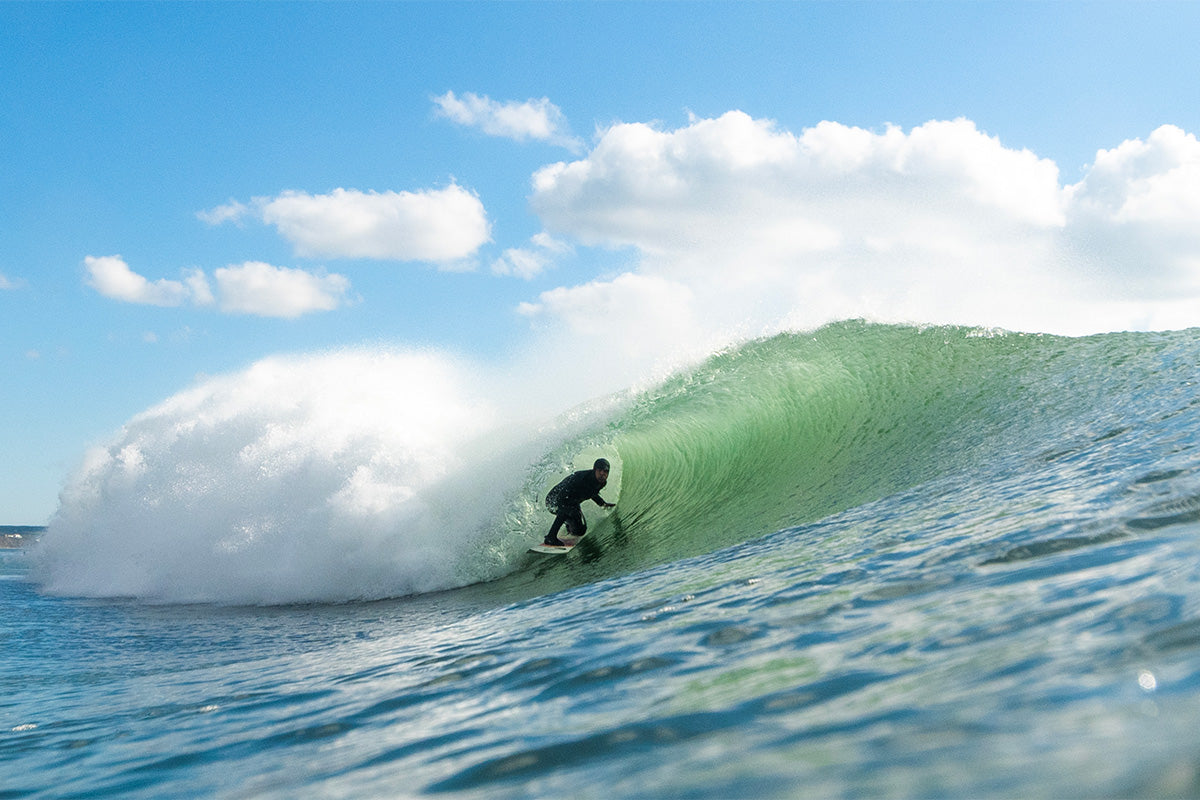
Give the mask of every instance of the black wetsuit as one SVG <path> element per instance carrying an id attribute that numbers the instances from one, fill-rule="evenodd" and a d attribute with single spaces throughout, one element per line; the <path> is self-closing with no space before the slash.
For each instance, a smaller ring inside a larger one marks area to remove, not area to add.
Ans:
<path id="1" fill-rule="evenodd" d="M 610 505 L 600 497 L 599 492 L 603 486 L 597 478 L 593 469 L 574 472 L 550 490 L 546 498 L 546 506 L 557 515 L 546 539 L 547 543 L 557 539 L 558 532 L 565 522 L 569 534 L 573 536 L 582 536 L 586 531 L 586 523 L 580 507 L 581 503 L 590 499 L 602 506 Z"/>

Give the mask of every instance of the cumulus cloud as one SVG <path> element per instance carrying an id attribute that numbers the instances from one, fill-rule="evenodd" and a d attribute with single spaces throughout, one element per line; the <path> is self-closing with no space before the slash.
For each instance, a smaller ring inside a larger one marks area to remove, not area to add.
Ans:
<path id="1" fill-rule="evenodd" d="M 122 302 L 163 306 L 208 306 L 218 302 L 222 311 L 271 317 L 294 318 L 310 312 L 332 310 L 346 303 L 350 287 L 348 279 L 338 274 L 313 273 L 255 262 L 215 269 L 216 294 L 203 270 L 188 270 L 181 281 L 163 279 L 153 282 L 133 271 L 119 255 L 98 257 L 89 256 L 84 259 L 87 283 L 103 296 Z"/>
<path id="2" fill-rule="evenodd" d="M 505 249 L 500 257 L 493 261 L 491 268 L 494 274 L 531 279 L 552 266 L 556 258 L 573 251 L 572 246 L 543 232 L 531 237 L 528 247 Z"/>
<path id="3" fill-rule="evenodd" d="M 714 119 L 696 119 L 673 131 L 639 123 L 613 125 L 583 159 L 549 165 L 534 173 L 531 203 L 548 232 L 589 245 L 633 251 L 625 275 L 550 292 L 521 310 L 533 320 L 578 332 L 591 320 L 602 330 L 611 303 L 642 303 L 679 319 L 704 319 L 706 329 L 741 330 L 815 326 L 836 318 L 861 317 L 890 321 L 973 324 L 1068 333 L 1200 323 L 1195 307 L 1200 285 L 1200 154 L 1195 137 L 1169 126 L 1100 154 L 1081 183 L 1063 187 L 1054 161 L 1006 145 L 968 120 L 933 121 L 907 131 L 893 126 L 875 132 L 826 121 L 795 134 L 771 122 L 733 111 Z M 646 329 L 627 321 L 631 334 L 619 347 L 645 348 Z M 685 324 L 650 331 L 686 342 L 696 331 Z"/>
<path id="4" fill-rule="evenodd" d="M 929 238 L 927 228 L 1011 224 L 1045 227 L 1061 223 L 1056 166 L 1025 151 L 1010 151 L 965 120 L 929 123 L 907 135 L 894 126 L 879 134 L 826 121 L 798 136 L 739 112 L 730 112 L 715 120 L 700 120 L 675 132 L 663 132 L 644 124 L 622 124 L 609 129 L 586 160 L 547 166 L 535 173 L 533 204 L 550 229 L 570 234 L 589 244 L 632 245 L 647 253 L 673 257 L 715 246 L 722 250 L 767 247 L 779 257 L 834 250 L 871 237 L 879 248 L 901 239 Z"/>
<path id="5" fill-rule="evenodd" d="M 1200 294 L 1200 141 L 1176 126 L 1164 125 L 1153 132 L 1146 141 L 1133 138 L 1110 150 L 1101 150 L 1087 175 L 1080 182 L 1065 189 L 1070 245 L 1090 264 L 1094 265 L 1108 285 L 1114 284 L 1133 295 L 1149 299 L 1182 293 L 1193 296 Z"/>
<path id="6" fill-rule="evenodd" d="M 123 302 L 171 307 L 181 305 L 191 298 L 196 288 L 204 281 L 203 276 L 193 272 L 188 274 L 184 281 L 161 279 L 153 282 L 133 271 L 119 255 L 98 257 L 87 256 L 84 261 L 87 283 L 103 296 Z"/>
<path id="7" fill-rule="evenodd" d="M 349 281 L 342 275 L 313 274 L 302 270 L 277 267 L 261 262 L 248 262 L 241 265 L 219 268 L 214 273 L 222 310 L 229 312 L 273 317 L 294 318 L 313 311 L 324 311 L 336 309 L 344 303 L 350 287 Z"/>
<path id="8" fill-rule="evenodd" d="M 286 191 L 275 197 L 257 197 L 249 205 L 235 201 L 198 214 L 203 221 L 215 224 L 252 218 L 275 227 L 299 256 L 433 262 L 445 269 L 470 268 L 462 263 L 490 239 L 490 224 L 479 196 L 453 183 L 446 188 L 414 192 L 368 192 L 339 188 L 327 194 L 315 195 L 300 191 Z"/>
<path id="9" fill-rule="evenodd" d="M 209 210 L 202 210 L 195 215 L 202 221 L 213 226 L 229 222 L 240 223 L 252 211 L 248 206 L 238 201 L 231 199 L 228 203 Z"/>
<path id="10" fill-rule="evenodd" d="M 571 333 L 605 337 L 625 335 L 623 356 L 655 355 L 655 343 L 667 338 L 685 338 L 697 341 L 704 340 L 706 327 L 703 320 L 697 318 L 692 301 L 693 293 L 689 286 L 659 276 L 623 274 L 610 281 L 596 281 L 572 288 L 561 287 L 542 293 L 537 302 L 520 304 L 518 313 L 535 318 L 546 314 L 566 321 Z"/>
<path id="11" fill-rule="evenodd" d="M 437 113 L 460 125 L 478 128 L 488 135 L 523 141 L 532 140 L 543 141 L 577 151 L 582 147 L 582 142 L 570 134 L 566 120 L 560 109 L 546 98 L 500 103 L 488 97 L 468 92 L 459 97 L 451 90 L 433 99 Z"/>

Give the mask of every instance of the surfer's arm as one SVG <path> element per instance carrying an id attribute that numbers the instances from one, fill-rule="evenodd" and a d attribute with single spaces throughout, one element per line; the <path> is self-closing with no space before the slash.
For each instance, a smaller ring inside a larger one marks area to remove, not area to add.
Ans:
<path id="1" fill-rule="evenodd" d="M 615 504 L 606 502 L 599 494 L 595 494 L 591 499 L 598 505 L 604 508 L 611 508 L 615 507 Z"/>

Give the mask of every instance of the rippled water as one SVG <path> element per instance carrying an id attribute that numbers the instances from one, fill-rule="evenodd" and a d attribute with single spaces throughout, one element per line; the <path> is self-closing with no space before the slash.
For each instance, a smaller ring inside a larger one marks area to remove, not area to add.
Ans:
<path id="1" fill-rule="evenodd" d="M 1195 536 L 1194 501 L 1154 498 L 1172 478 L 1146 473 L 1125 485 L 1130 516 L 1100 524 L 1082 502 L 1069 513 L 1051 498 L 998 514 L 989 496 L 1028 495 L 1038 476 L 1015 476 L 972 498 L 951 480 L 728 550 L 491 609 L 469 593 L 360 605 L 270 609 L 154 608 L 127 603 L 39 598 L 20 580 L 4 580 L 7 639 L 6 672 L 22 675 L 21 689 L 4 700 L 7 795 L 395 796 L 448 793 L 470 796 L 726 796 L 765 795 L 1005 796 L 1192 795 L 1198 790 L 1195 721 L 1200 706 L 1200 622 L 1196 616 L 1200 559 Z"/>

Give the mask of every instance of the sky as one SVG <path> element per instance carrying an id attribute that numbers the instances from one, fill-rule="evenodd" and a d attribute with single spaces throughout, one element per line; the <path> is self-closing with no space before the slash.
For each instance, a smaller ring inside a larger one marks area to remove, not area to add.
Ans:
<path id="1" fill-rule="evenodd" d="M 563 403 L 635 382 L 679 357 L 694 357 L 741 337 L 859 317 L 888 322 L 964 324 L 1069 335 L 1200 326 L 1200 54 L 1200 4 L 1075 2 L 503 3 L 3 3 L 0 15 L 0 524 L 43 524 L 55 513 L 63 485 L 91 447 L 112 438 L 132 417 L 207 378 L 236 372 L 269 357 L 379 348 L 445 353 L 492 375 L 561 375 Z"/>

